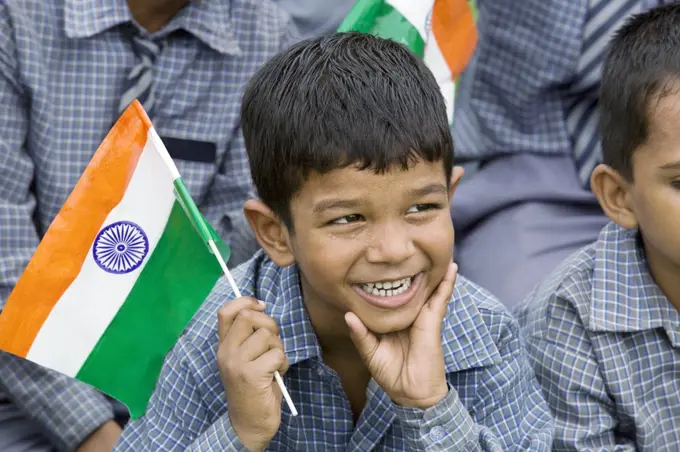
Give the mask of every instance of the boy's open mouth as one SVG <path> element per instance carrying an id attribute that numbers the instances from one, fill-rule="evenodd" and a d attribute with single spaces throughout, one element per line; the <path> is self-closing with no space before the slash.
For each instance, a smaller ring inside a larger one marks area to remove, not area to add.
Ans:
<path id="1" fill-rule="evenodd" d="M 413 297 L 417 292 L 423 277 L 423 272 L 416 274 L 416 275 L 395 280 L 386 280 L 353 285 L 354 290 L 368 303 L 377 307 L 391 309 L 397 308 L 408 304 Z"/>
<path id="2" fill-rule="evenodd" d="M 388 297 L 405 292 L 409 288 L 413 280 L 413 276 L 393 281 L 382 281 L 373 283 L 361 284 L 359 288 L 370 294 L 377 296 Z"/>

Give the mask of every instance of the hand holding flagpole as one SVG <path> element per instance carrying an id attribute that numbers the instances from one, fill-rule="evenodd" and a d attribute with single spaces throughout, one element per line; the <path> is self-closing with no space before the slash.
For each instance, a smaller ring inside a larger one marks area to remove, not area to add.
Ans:
<path id="1" fill-rule="evenodd" d="M 213 253 L 216 257 L 234 293 L 237 298 L 241 297 L 242 295 L 236 283 L 218 249 L 213 239 L 209 239 L 208 243 Z M 274 375 L 277 383 L 288 406 L 293 416 L 297 416 L 298 414 L 296 408 L 278 371 L 275 371 Z"/>

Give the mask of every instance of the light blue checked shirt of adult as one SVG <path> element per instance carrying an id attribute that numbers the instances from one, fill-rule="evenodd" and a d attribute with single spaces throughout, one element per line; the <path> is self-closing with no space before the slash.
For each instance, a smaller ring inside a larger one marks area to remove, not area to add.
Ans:
<path id="1" fill-rule="evenodd" d="M 625 230 L 612 223 L 603 229 L 597 242 L 571 257 L 545 282 L 535 290 L 517 314 L 526 337 L 530 358 L 556 420 L 555 450 L 600 451 L 680 451 L 680 314 L 670 303 L 649 274 L 644 253 L 636 231 Z"/>
<path id="2" fill-rule="evenodd" d="M 277 321 L 284 348 L 291 366 L 283 378 L 300 415 L 295 419 L 283 405 L 281 427 L 266 449 L 272 451 L 416 451 L 477 451 L 549 450 L 552 439 L 553 423 L 527 360 L 516 322 L 494 298 L 462 277 L 458 278 L 454 295 L 442 331 L 444 357 L 451 390 L 443 401 L 426 411 L 396 406 L 382 389 L 372 380 L 367 390 L 367 403 L 355 428 L 351 409 L 337 374 L 323 363 L 319 344 L 303 304 L 297 266 L 279 268 L 260 251 L 252 261 L 237 268 L 233 275 L 244 294 L 266 302 L 266 313 Z M 217 367 L 217 310 L 235 295 L 225 280 L 221 280 L 168 356 L 145 416 L 129 424 L 117 449 L 121 451 L 200 450 L 244 450 L 229 421 L 226 398 Z"/>
<path id="3" fill-rule="evenodd" d="M 125 0 L 4 0 L 0 2 L 0 226 L 0 309 L 27 263 L 42 236 L 106 134 L 115 121 L 126 75 L 138 61 L 125 30 L 132 22 Z M 191 2 L 164 28 L 150 37 L 163 41 L 163 50 L 155 64 L 155 111 L 152 119 L 161 137 L 214 143 L 199 155 L 197 147 L 186 140 L 174 159 L 198 205 L 216 228 L 228 241 L 244 222 L 239 214 L 244 200 L 251 194 L 251 181 L 239 124 L 240 98 L 247 78 L 269 57 L 286 45 L 287 17 L 268 0 L 211 0 Z M 0 391 L 43 426 L 58 447 L 70 450 L 113 414 L 107 400 L 89 387 L 0 352 Z"/>
<path id="4" fill-rule="evenodd" d="M 631 15 L 662 4 L 665 0 L 477 0 L 479 11 L 478 19 L 479 39 L 475 54 L 459 85 L 456 103 L 454 127 L 457 157 L 466 160 L 483 160 L 520 153 L 534 154 L 537 158 L 559 155 L 573 156 L 581 181 L 587 186 L 591 170 L 601 159 L 598 106 L 600 81 L 606 46 L 612 34 Z"/>

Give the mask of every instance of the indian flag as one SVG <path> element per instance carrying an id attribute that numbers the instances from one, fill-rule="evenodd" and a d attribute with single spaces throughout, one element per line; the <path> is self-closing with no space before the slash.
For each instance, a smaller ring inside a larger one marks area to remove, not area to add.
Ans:
<path id="1" fill-rule="evenodd" d="M 163 360 L 222 273 L 221 265 L 206 244 L 212 239 L 224 260 L 228 259 L 228 250 L 198 211 L 166 149 L 140 104 L 135 101 L 121 116 L 97 151 L 61 210 L 51 225 L 10 296 L 0 317 L 0 349 L 90 384 L 126 404 L 135 418 L 143 414 L 158 377 Z"/>
<path id="2" fill-rule="evenodd" d="M 455 91 L 455 79 L 463 71 L 473 54 L 477 39 L 477 35 L 473 7 L 467 0 L 358 0 L 337 31 L 357 31 L 395 40 L 407 46 L 412 52 L 421 57 L 433 73 L 438 82 L 447 105 L 449 121 L 452 122 Z"/>

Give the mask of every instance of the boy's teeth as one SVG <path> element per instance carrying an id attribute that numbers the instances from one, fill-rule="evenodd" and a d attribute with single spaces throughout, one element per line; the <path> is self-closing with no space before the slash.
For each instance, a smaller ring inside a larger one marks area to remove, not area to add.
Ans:
<path id="1" fill-rule="evenodd" d="M 400 294 L 408 290 L 412 282 L 412 278 L 405 278 L 400 280 L 388 282 L 381 282 L 362 284 L 361 287 L 366 292 L 376 296 L 392 296 Z"/>

